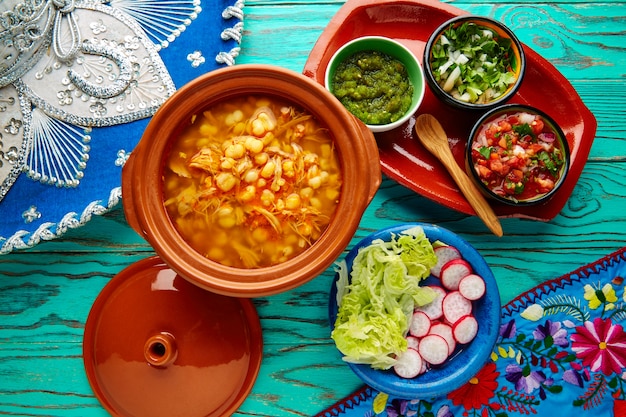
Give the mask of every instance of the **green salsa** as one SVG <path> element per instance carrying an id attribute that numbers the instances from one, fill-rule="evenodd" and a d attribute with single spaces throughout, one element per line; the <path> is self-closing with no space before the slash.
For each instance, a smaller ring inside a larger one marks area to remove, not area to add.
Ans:
<path id="1" fill-rule="evenodd" d="M 407 69 L 400 61 L 384 53 L 376 51 L 361 51 L 352 55 L 338 65 L 331 82 L 331 89 L 333 93 L 351 113 L 368 125 L 378 125 L 391 123 L 401 118 L 409 109 L 412 101 L 413 89 L 409 79 Z"/>

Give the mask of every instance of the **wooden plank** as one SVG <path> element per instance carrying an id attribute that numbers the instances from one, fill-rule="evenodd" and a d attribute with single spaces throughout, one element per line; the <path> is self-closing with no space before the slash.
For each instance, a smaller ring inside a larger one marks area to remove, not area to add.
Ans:
<path id="1" fill-rule="evenodd" d="M 588 2 L 567 4 L 555 3 L 496 3 L 490 4 L 459 2 L 449 2 L 454 6 L 472 13 L 493 17 L 507 24 L 521 40 L 553 64 L 569 79 L 608 79 L 619 80 L 626 71 L 626 48 L 623 44 L 623 29 L 626 18 L 626 2 L 595 3 L 591 6 Z M 237 62 L 242 63 L 252 62 L 258 57 L 274 59 L 283 66 L 297 71 L 301 70 L 315 41 L 340 7 L 342 3 L 326 3 L 314 6 L 302 4 L 266 4 L 246 3 L 246 9 L 252 12 L 245 18 L 242 52 Z M 275 25 L 279 21 L 298 22 L 297 25 Z"/>
<path id="2" fill-rule="evenodd" d="M 589 160 L 564 210 L 551 222 L 541 223 L 520 219 L 503 219 L 505 235 L 501 240 L 488 233 L 480 221 L 444 208 L 386 178 L 365 214 L 351 244 L 378 228 L 409 221 L 436 223 L 461 235 L 479 250 L 490 265 L 499 283 L 502 304 L 547 279 L 555 278 L 626 246 L 626 218 L 624 214 L 626 163 L 626 109 L 623 104 L 626 88 L 622 78 L 626 71 L 624 20 L 626 3 L 569 1 L 544 3 L 496 1 L 488 4 L 454 1 L 453 5 L 475 13 L 491 15 L 510 23 L 526 43 L 545 56 L 568 77 L 598 120 L 598 131 Z M 152 248 L 126 224 L 121 207 L 103 216 L 97 216 L 84 227 L 70 232 L 62 239 L 44 243 L 32 249 L 0 257 L 0 415 L 107 416 L 90 390 L 82 364 L 82 333 L 92 303 L 111 277 L 130 264 L 153 254 Z M 362 385 L 341 359 L 328 335 L 327 296 L 333 277 L 332 268 L 312 281 L 292 291 L 255 300 L 263 328 L 265 348 L 260 374 L 251 394 L 235 416 L 309 416 L 329 406 Z M 315 41 L 343 2 L 332 0 L 316 3 L 305 0 L 246 0 L 245 37 L 237 63 L 272 63 L 300 72 Z"/>

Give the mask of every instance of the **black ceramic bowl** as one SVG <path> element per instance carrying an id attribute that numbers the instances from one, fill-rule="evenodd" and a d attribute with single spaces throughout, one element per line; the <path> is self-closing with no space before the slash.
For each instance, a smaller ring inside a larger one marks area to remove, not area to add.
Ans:
<path id="1" fill-rule="evenodd" d="M 424 54 L 424 69 L 426 82 L 435 95 L 445 103 L 454 107 L 467 110 L 489 110 L 508 101 L 517 91 L 521 85 L 525 70 L 526 62 L 522 44 L 508 27 L 500 22 L 490 18 L 470 15 L 464 15 L 450 19 L 437 28 L 428 39 Z M 466 46 L 479 44 L 486 45 L 477 52 L 467 52 Z"/>
<path id="2" fill-rule="evenodd" d="M 499 202 L 511 205 L 530 205 L 542 203 L 551 198 L 558 190 L 564 181 L 570 167 L 570 151 L 565 135 L 560 127 L 549 115 L 534 107 L 520 104 L 506 104 L 492 110 L 483 115 L 473 127 L 466 149 L 466 166 L 468 173 L 485 195 Z"/>

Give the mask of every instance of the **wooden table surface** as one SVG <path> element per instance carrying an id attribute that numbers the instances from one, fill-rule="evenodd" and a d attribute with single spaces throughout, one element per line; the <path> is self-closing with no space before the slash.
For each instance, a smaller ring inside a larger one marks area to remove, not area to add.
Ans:
<path id="1" fill-rule="evenodd" d="M 407 221 L 435 223 L 456 232 L 477 248 L 492 268 L 499 285 L 502 303 L 546 280 L 557 277 L 626 246 L 626 2 L 496 1 L 488 4 L 472 0 L 450 2 L 453 6 L 481 15 L 491 16 L 508 24 L 523 42 L 550 61 L 568 78 L 597 119 L 598 129 L 589 157 L 571 197 L 559 215 L 547 223 L 518 219 L 503 219 L 504 237 L 491 236 L 477 218 L 451 211 L 386 178 L 365 214 L 352 243 L 375 229 Z M 105 284 L 123 268 L 154 253 L 149 245 L 128 227 L 120 207 L 105 215 L 96 217 L 83 228 L 70 231 L 61 239 L 43 243 L 34 248 L 0 257 L 0 414 L 16 416 L 101 416 L 108 415 L 91 392 L 82 363 L 82 335 L 90 307 Z M 333 275 L 330 270 L 301 287 L 282 294 L 253 300 L 260 316 L 264 338 L 264 358 L 252 392 L 235 416 L 310 416 L 330 406 L 362 385 L 343 362 L 330 339 L 327 317 L 328 292 Z M 247 0 L 245 6 L 244 37 L 237 63 L 270 63 L 301 72 L 314 43 L 343 2 L 338 0 Z"/>

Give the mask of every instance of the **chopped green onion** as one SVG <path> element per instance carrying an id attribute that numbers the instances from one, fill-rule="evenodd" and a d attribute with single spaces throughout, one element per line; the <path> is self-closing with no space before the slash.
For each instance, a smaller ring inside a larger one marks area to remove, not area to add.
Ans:
<path id="1" fill-rule="evenodd" d="M 433 47 L 430 65 L 437 83 L 452 96 L 471 103 L 482 103 L 491 101 L 499 97 L 506 92 L 510 85 L 516 82 L 517 77 L 513 69 L 515 65 L 511 39 L 501 37 L 490 29 L 470 22 L 466 22 L 457 27 L 451 25 L 443 33 Z"/>

